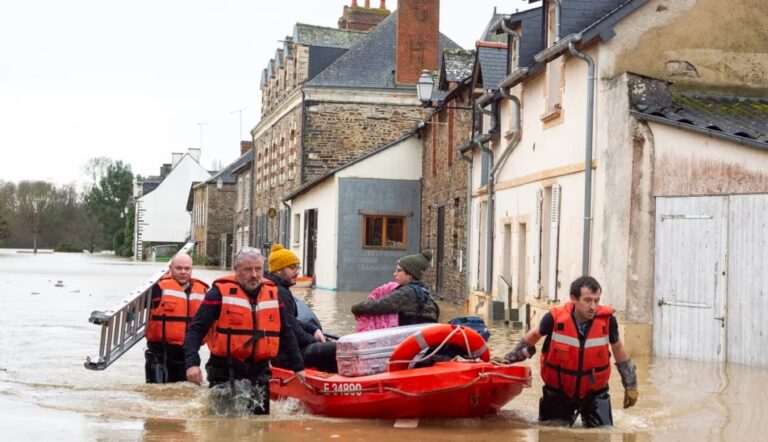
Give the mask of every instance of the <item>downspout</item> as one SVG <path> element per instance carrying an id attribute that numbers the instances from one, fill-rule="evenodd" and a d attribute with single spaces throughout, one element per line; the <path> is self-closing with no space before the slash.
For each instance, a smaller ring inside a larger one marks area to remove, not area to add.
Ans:
<path id="1" fill-rule="evenodd" d="M 284 227 L 287 231 L 288 241 L 285 241 L 289 244 L 282 244 L 285 248 L 290 250 L 291 246 L 290 245 L 291 241 L 290 234 L 292 230 L 291 226 L 292 218 L 291 219 L 292 211 L 292 205 L 289 205 L 285 200 L 281 200 L 282 204 L 286 207 L 287 211 L 286 219 L 284 223 Z M 280 236 L 278 232 L 278 237 Z"/>
<path id="2" fill-rule="evenodd" d="M 561 0 L 552 0 L 555 6 L 555 27 L 554 25 L 555 33 L 553 42 L 557 42 L 560 40 L 561 30 L 561 9 L 562 5 Z"/>
<path id="3" fill-rule="evenodd" d="M 500 84 L 499 89 L 503 97 L 515 103 L 515 121 L 514 132 L 511 139 L 497 162 L 491 172 L 491 179 L 495 181 L 496 174 L 519 142 L 521 138 L 521 105 L 519 99 L 515 96 L 510 94 L 504 85 Z M 507 21 L 508 17 L 504 17 L 499 21 L 499 25 L 509 36 L 515 40 L 515 56 L 511 70 L 514 72 L 519 69 L 520 34 L 507 26 Z"/>
<path id="4" fill-rule="evenodd" d="M 486 281 L 486 293 L 490 294 L 492 291 L 492 272 L 493 250 L 494 202 L 494 188 L 493 177 L 490 172 L 493 168 L 494 164 L 494 151 L 484 144 L 493 138 L 493 132 L 498 130 L 498 123 L 493 112 L 485 109 L 484 107 L 493 96 L 487 92 L 480 99 L 475 102 L 477 110 L 491 119 L 491 126 L 488 133 L 482 134 L 472 142 L 489 155 L 489 173 L 487 187 L 488 200 L 487 205 L 486 228 L 486 255 L 485 259 L 486 267 L 486 273 L 485 277 Z"/>
<path id="5" fill-rule="evenodd" d="M 471 287 L 471 274 L 469 266 L 469 253 L 471 249 L 471 242 L 472 198 L 472 170 L 473 162 L 472 158 L 465 155 L 465 147 L 472 146 L 468 142 L 466 145 L 457 147 L 456 151 L 460 158 L 467 163 L 467 182 L 466 207 L 466 218 L 467 222 L 465 226 L 465 252 L 462 257 L 462 260 L 466 263 L 462 266 L 465 273 L 465 288 L 469 294 Z"/>
<path id="6" fill-rule="evenodd" d="M 571 54 L 585 61 L 588 66 L 587 95 L 587 109 L 585 163 L 585 186 L 583 240 L 582 269 L 582 275 L 589 275 L 591 220 L 592 165 L 594 106 L 595 64 L 593 59 L 585 53 L 578 50 L 573 42 L 570 42 L 568 46 Z"/>

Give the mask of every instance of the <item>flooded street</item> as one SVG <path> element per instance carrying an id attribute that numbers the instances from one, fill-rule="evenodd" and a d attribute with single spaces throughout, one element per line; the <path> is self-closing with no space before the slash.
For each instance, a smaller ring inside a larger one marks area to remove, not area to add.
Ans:
<path id="1" fill-rule="evenodd" d="M 725 365 L 666 359 L 634 358 L 638 368 L 640 396 L 637 406 L 626 411 L 620 408 L 623 391 L 617 374 L 611 378 L 615 428 L 598 430 L 566 429 L 539 425 L 536 420 L 541 385 L 537 359 L 528 362 L 534 369 L 533 387 L 507 405 L 500 415 L 484 419 L 450 420 L 422 420 L 417 429 L 395 429 L 391 420 L 351 420 L 320 418 L 303 413 L 294 401 L 274 402 L 270 417 L 217 418 L 208 413 L 207 390 L 185 383 L 166 385 L 144 385 L 143 349 L 138 345 L 105 371 L 88 371 L 82 366 L 86 356 L 97 354 L 100 328 L 87 322 L 91 310 L 104 310 L 114 305 L 159 268 L 159 264 L 135 263 L 118 258 L 75 254 L 30 254 L 0 249 L 0 282 L 4 311 L 0 327 L 0 433 L 4 440 L 217 440 L 243 439 L 276 441 L 321 440 L 431 441 L 464 440 L 546 441 L 577 440 L 624 441 L 710 440 L 715 441 L 758 440 L 768 433 L 768 370 L 734 365 Z M 349 306 L 365 297 L 365 293 L 344 293 L 318 291 L 299 294 L 312 306 L 326 329 L 343 334 L 353 331 L 355 323 Z M 502 355 L 510 350 L 520 335 L 498 323 L 491 325 L 492 355 Z M 224 272 L 209 270 L 195 270 L 193 275 L 208 282 Z M 456 306 L 443 305 L 442 321 L 462 314 Z"/>

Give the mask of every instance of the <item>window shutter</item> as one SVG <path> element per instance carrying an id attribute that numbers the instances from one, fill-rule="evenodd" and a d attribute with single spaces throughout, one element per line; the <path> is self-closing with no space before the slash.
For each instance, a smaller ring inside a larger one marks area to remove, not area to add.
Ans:
<path id="1" fill-rule="evenodd" d="M 558 254 L 558 246 L 559 220 L 560 184 L 553 184 L 552 189 L 551 222 L 550 245 L 549 257 L 550 261 L 548 278 L 549 300 L 557 300 L 557 276 Z"/>
<path id="2" fill-rule="evenodd" d="M 534 297 L 538 300 L 541 296 L 541 249 L 541 222 L 543 195 L 542 189 L 540 187 L 536 192 L 535 206 L 534 211 L 534 227 L 532 233 L 533 238 L 532 251 L 532 284 L 529 286 L 534 288 Z"/>

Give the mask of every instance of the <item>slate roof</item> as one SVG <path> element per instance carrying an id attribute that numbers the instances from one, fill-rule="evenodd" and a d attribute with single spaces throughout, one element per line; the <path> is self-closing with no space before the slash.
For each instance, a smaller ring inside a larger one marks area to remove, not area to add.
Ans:
<path id="1" fill-rule="evenodd" d="M 394 75 L 395 65 L 395 48 L 397 13 L 393 13 L 353 44 L 350 49 L 311 80 L 305 84 L 311 86 L 377 88 L 390 89 L 396 87 Z M 458 45 L 441 33 L 439 49 L 441 54 L 445 49 L 461 49 Z"/>
<path id="2" fill-rule="evenodd" d="M 508 50 L 506 47 L 500 48 L 479 46 L 477 49 L 477 63 L 479 63 L 479 76 L 477 84 L 489 89 L 498 89 L 498 85 L 505 77 L 507 73 L 507 56 Z"/>
<path id="3" fill-rule="evenodd" d="M 438 83 L 441 89 L 447 88 L 449 82 L 459 82 L 471 76 L 476 54 L 474 50 L 446 50 L 443 55 Z"/>
<path id="4" fill-rule="evenodd" d="M 294 28 L 293 41 L 304 46 L 313 46 L 330 47 L 348 49 L 359 39 L 367 33 L 363 31 L 348 30 L 297 23 Z"/>
<path id="5" fill-rule="evenodd" d="M 509 23 L 513 25 L 520 23 L 522 31 L 520 45 L 519 66 L 524 67 L 535 64 L 534 56 L 544 48 L 544 42 L 542 28 L 542 8 L 538 7 L 510 15 Z"/>
<path id="6" fill-rule="evenodd" d="M 607 41 L 614 36 L 613 26 L 618 22 L 644 4 L 648 0 L 569 0 L 563 3 L 560 16 L 561 20 L 560 37 L 564 38 L 572 34 L 582 34 L 582 39 L 579 45 L 584 45 L 598 36 L 603 41 Z M 512 15 L 512 23 L 517 18 L 522 19 L 523 35 L 521 43 L 521 49 L 520 68 L 528 68 L 527 77 L 543 69 L 544 64 L 535 61 L 534 56 L 546 48 L 545 32 L 542 27 L 544 19 L 542 6 L 537 8 Z M 542 0 L 529 0 L 529 3 L 535 3 Z M 520 82 L 523 76 L 514 83 Z"/>
<path id="7" fill-rule="evenodd" d="M 711 135 L 742 144 L 768 149 L 768 98 L 728 96 L 717 96 L 701 94 L 674 94 L 670 92 L 669 83 L 655 79 L 633 75 L 629 81 L 630 110 L 633 115 L 641 119 L 654 121 L 698 132 L 706 132 Z"/>
<path id="8" fill-rule="evenodd" d="M 249 149 L 249 151 L 244 154 L 217 173 L 204 182 L 207 184 L 216 184 L 220 178 L 224 184 L 235 184 L 237 179 L 236 176 L 235 171 L 247 163 L 252 161 L 253 153 L 252 154 L 253 149 Z"/>
<path id="9" fill-rule="evenodd" d="M 496 42 L 503 43 L 507 43 L 508 39 L 508 35 L 504 33 L 497 34 L 490 31 L 490 28 L 502 17 L 503 17 L 509 14 L 498 13 L 494 7 L 494 12 L 491 18 L 479 39 L 479 41 Z"/>

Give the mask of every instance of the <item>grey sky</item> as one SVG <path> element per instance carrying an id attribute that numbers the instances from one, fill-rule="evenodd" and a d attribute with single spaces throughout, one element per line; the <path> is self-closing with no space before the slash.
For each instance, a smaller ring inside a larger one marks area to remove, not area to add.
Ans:
<path id="1" fill-rule="evenodd" d="M 335 27 L 344 5 L 352 4 L 350 0 L 291 0 L 287 1 L 225 0 L 140 0 L 128 1 L 80 0 L 28 0 L 3 2 L 0 8 L 0 179 L 16 181 L 24 179 L 47 179 L 61 184 L 82 179 L 81 166 L 92 156 L 106 156 L 130 163 L 135 174 L 157 174 L 160 164 L 170 161 L 171 153 L 200 145 L 199 125 L 202 121 L 202 165 L 209 169 L 216 159 L 226 165 L 239 155 L 239 120 L 237 110 L 242 108 L 242 138 L 247 139 L 249 129 L 258 122 L 260 100 L 259 81 L 261 72 L 285 36 L 291 34 L 296 22 Z M 441 0 L 441 31 L 463 47 L 471 48 L 489 20 L 495 5 L 501 13 L 531 7 L 523 0 Z M 397 0 L 387 0 L 387 8 L 395 10 Z"/>

